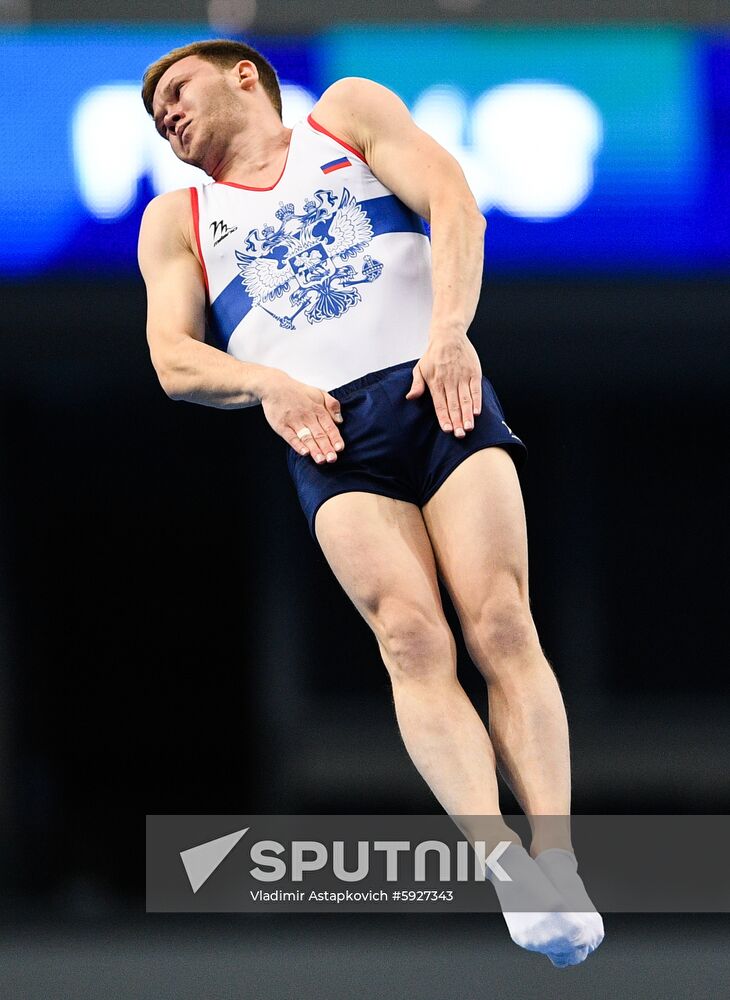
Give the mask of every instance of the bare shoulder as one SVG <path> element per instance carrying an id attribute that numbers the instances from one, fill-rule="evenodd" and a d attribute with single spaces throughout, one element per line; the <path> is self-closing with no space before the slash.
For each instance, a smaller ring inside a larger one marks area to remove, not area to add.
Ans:
<path id="1" fill-rule="evenodd" d="M 397 97 L 392 91 L 375 81 L 360 77 L 346 77 L 336 81 L 325 90 L 316 106 L 337 107 L 343 105 L 354 105 L 360 109 L 365 110 L 371 100 L 382 101 Z"/>
<path id="2" fill-rule="evenodd" d="M 150 201 L 144 211 L 140 228 L 139 245 L 140 256 L 156 256 L 184 252 L 193 252 L 193 222 L 190 189 L 185 188 L 171 191 L 157 196 Z"/>
<path id="3" fill-rule="evenodd" d="M 176 216 L 190 213 L 191 198 L 189 187 L 170 191 L 156 196 L 148 204 L 145 210 L 145 217 L 148 213 L 160 219 L 169 216 L 172 220 Z"/>
<path id="4" fill-rule="evenodd" d="M 364 78 L 348 77 L 338 81 L 326 90 L 312 112 L 312 118 L 326 130 L 362 155 L 373 175 L 405 204 L 424 219 L 430 219 L 432 201 L 444 191 L 453 189 L 466 190 L 465 198 L 473 200 L 458 162 L 413 120 L 408 108 L 399 96 L 385 86 Z"/>
<path id="5" fill-rule="evenodd" d="M 374 132 L 380 132 L 392 126 L 402 127 L 404 120 L 411 120 L 406 106 L 394 92 L 372 80 L 360 77 L 346 77 L 335 82 L 324 92 L 312 111 L 312 117 L 330 132 L 351 142 L 361 151 L 365 151 Z"/>

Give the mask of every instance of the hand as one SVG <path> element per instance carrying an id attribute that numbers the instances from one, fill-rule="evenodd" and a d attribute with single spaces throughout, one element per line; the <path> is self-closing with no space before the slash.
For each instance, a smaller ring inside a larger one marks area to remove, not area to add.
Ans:
<path id="1" fill-rule="evenodd" d="M 466 432 L 474 427 L 474 416 L 480 414 L 482 402 L 481 365 L 475 349 L 465 335 L 449 335 L 431 341 L 426 351 L 414 368 L 412 386 L 405 398 L 412 399 L 420 397 L 428 385 L 441 428 L 447 432 L 453 431 L 456 437 L 464 437 Z"/>
<path id="2" fill-rule="evenodd" d="M 261 396 L 261 403 L 266 419 L 273 430 L 288 442 L 293 449 L 302 455 L 310 454 L 317 464 L 335 461 L 338 453 L 344 448 L 344 442 L 335 423 L 343 422 L 339 401 L 328 393 L 318 388 L 301 383 L 282 372 L 272 373 Z M 305 430 L 311 432 L 300 438 L 297 433 Z"/>

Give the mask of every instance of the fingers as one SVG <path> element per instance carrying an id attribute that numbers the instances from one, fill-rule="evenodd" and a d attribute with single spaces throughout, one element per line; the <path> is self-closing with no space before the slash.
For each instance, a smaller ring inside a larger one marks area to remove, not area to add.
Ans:
<path id="1" fill-rule="evenodd" d="M 455 437 L 463 437 L 465 434 L 461 412 L 458 383 L 449 382 L 445 387 L 445 392 L 450 423 L 452 424 L 454 431 Z"/>
<path id="2" fill-rule="evenodd" d="M 430 387 L 433 403 L 440 426 L 445 432 L 450 432 L 454 429 L 449 411 L 447 396 L 443 383 L 439 383 Z"/>
<path id="3" fill-rule="evenodd" d="M 322 447 L 321 452 L 325 457 L 327 461 L 336 461 L 337 453 L 344 448 L 344 442 L 335 423 L 326 408 L 323 413 L 319 415 L 319 427 L 321 432 L 319 436 L 314 428 L 312 428 L 315 437 L 319 442 Z"/>
<path id="4" fill-rule="evenodd" d="M 344 449 L 344 442 L 328 408 L 320 407 L 288 425 L 284 435 L 289 444 L 301 455 L 310 455 L 317 464 L 335 461 L 338 453 Z M 335 415 L 342 419 L 339 408 L 335 411 Z"/>
<path id="5" fill-rule="evenodd" d="M 476 415 L 481 412 L 482 402 L 481 378 L 476 375 L 453 382 L 437 384 L 431 391 L 438 420 L 443 430 L 449 432 L 453 431 L 456 437 L 463 438 L 468 431 L 473 429 Z"/>
<path id="6" fill-rule="evenodd" d="M 458 388 L 458 394 L 461 411 L 462 423 L 463 428 L 467 431 L 472 429 L 474 425 L 474 415 L 472 394 L 469 380 L 460 380 Z"/>
<path id="7" fill-rule="evenodd" d="M 335 397 L 325 392 L 324 394 L 325 405 L 330 415 L 337 423 L 341 423 L 343 419 L 342 417 L 340 401 Z"/>
<path id="8" fill-rule="evenodd" d="M 413 369 L 413 378 L 411 387 L 405 398 L 410 399 L 417 398 L 422 395 L 425 390 L 425 382 L 418 366 Z"/>
<path id="9" fill-rule="evenodd" d="M 482 407 L 482 381 L 480 376 L 472 375 L 469 380 L 470 396 L 471 394 L 473 413 L 475 415 L 479 415 Z"/>

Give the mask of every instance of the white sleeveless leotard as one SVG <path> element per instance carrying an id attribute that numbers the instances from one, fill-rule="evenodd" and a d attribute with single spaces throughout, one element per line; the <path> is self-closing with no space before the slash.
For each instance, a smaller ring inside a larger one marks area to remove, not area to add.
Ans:
<path id="1" fill-rule="evenodd" d="M 269 189 L 250 188 L 228 182 L 203 184 L 191 189 L 193 219 L 208 292 L 208 341 L 238 359 L 280 369 L 296 379 L 328 391 L 366 374 L 421 356 L 427 347 L 432 305 L 430 244 L 422 220 L 375 177 L 359 153 L 328 133 L 310 117 L 294 125 L 287 159 L 281 178 Z"/>

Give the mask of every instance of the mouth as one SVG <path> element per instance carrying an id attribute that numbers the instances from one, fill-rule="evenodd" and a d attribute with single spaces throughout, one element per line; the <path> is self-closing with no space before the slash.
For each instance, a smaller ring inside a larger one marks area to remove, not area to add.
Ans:
<path id="1" fill-rule="evenodd" d="M 185 142 L 184 143 L 184 138 L 187 132 L 190 122 L 186 122 L 178 134 L 178 136 L 181 146 L 184 146 Z"/>

